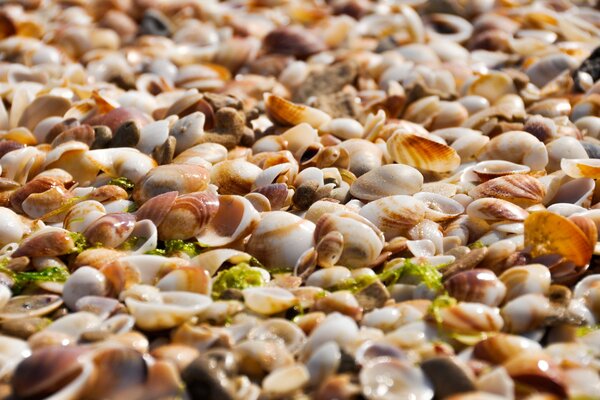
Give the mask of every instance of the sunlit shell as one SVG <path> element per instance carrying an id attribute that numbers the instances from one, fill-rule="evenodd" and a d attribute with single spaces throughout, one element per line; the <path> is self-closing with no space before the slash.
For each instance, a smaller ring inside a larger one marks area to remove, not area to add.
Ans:
<path id="1" fill-rule="evenodd" d="M 444 284 L 450 295 L 461 301 L 481 303 L 493 307 L 498 306 L 504 299 L 506 292 L 506 285 L 491 271 L 483 269 L 473 269 L 461 272 L 450 277 Z"/>
<path id="2" fill-rule="evenodd" d="M 325 214 L 317 221 L 314 233 L 316 243 L 329 232 L 336 231 L 340 232 L 344 238 L 343 250 L 338 263 L 349 268 L 356 268 L 367 266 L 374 261 L 379 255 L 384 245 L 383 235 L 379 229 L 367 219 L 354 213 L 348 212 L 343 212 L 334 214 Z"/>
<path id="3" fill-rule="evenodd" d="M 452 171 L 458 167 L 461 161 L 459 156 L 453 148 L 421 136 L 405 133 L 395 133 L 387 142 L 387 148 L 393 160 L 399 163 L 413 166 L 425 170 L 439 172 L 447 172 Z"/>
<path id="4" fill-rule="evenodd" d="M 440 311 L 441 319 L 441 324 L 444 328 L 454 332 L 463 333 L 473 333 L 498 331 L 502 329 L 504 322 L 501 316 L 498 308 L 491 307 L 478 303 L 461 302 L 456 305 L 444 308 Z"/>
<path id="5" fill-rule="evenodd" d="M 293 126 L 303 123 L 307 123 L 314 128 L 318 128 L 332 118 L 324 112 L 320 110 L 307 106 L 293 103 L 278 96 L 271 94 L 264 94 L 265 110 L 270 119 L 276 123 L 285 126 Z"/>
<path id="6" fill-rule="evenodd" d="M 400 234 L 406 233 L 409 229 L 423 220 L 427 211 L 426 205 L 421 201 L 412 197 L 404 195 L 399 195 L 395 196 L 387 196 L 371 202 L 361 208 L 359 214 L 371 222 L 384 233 L 387 238 L 390 239 Z"/>
<path id="7" fill-rule="evenodd" d="M 501 134 L 493 138 L 489 142 L 478 156 L 478 160 L 500 160 L 507 161 L 528 166 L 534 170 L 542 170 L 548 163 L 548 152 L 543 142 L 530 133 L 522 131 L 509 131 Z"/>
<path id="8" fill-rule="evenodd" d="M 529 265 L 512 267 L 505 271 L 500 276 L 500 280 L 505 284 L 507 289 L 506 296 L 506 301 L 508 301 L 525 294 L 536 293 L 547 294 L 549 290 L 551 282 L 551 276 L 550 271 L 546 266 L 539 264 L 531 264 Z"/>
<path id="9" fill-rule="evenodd" d="M 268 268 L 277 268 L 292 269 L 302 254 L 313 246 L 313 233 L 315 230 L 315 226 L 312 222 L 282 211 L 274 211 L 263 214 L 260 221 L 254 230 L 246 246 L 246 251 L 254 256 Z"/>
<path id="10" fill-rule="evenodd" d="M 563 370 L 556 365 L 552 359 L 545 355 L 539 354 L 522 354 L 511 359 L 504 365 L 509 375 L 517 384 L 522 385 L 524 391 L 539 391 L 561 397 L 567 397 Z"/>
<path id="11" fill-rule="evenodd" d="M 405 361 L 382 357 L 362 368 L 359 377 L 362 388 L 362 392 L 367 399 L 376 400 L 388 400 L 407 397 L 417 400 L 431 400 L 434 396 L 434 392 L 430 383 L 421 370 L 411 365 Z"/>
<path id="12" fill-rule="evenodd" d="M 600 179 L 600 160 L 594 159 L 561 159 L 561 169 L 568 175 L 573 178 L 583 178 Z"/>
<path id="13" fill-rule="evenodd" d="M 541 203 L 545 195 L 545 191 L 544 187 L 539 180 L 529 175 L 516 174 L 498 177 L 485 182 L 477 186 L 469 192 L 469 195 L 475 199 L 490 197 L 508 201 L 522 207 L 527 207 L 532 205 Z"/>
<path id="14" fill-rule="evenodd" d="M 280 288 L 272 287 L 260 287 L 256 288 L 249 288 L 244 290 L 243 293 L 246 306 L 255 312 L 265 315 L 270 315 L 278 313 L 287 309 L 293 306 L 297 303 L 296 297 L 288 291 Z"/>
<path id="15" fill-rule="evenodd" d="M 516 356 L 524 354 L 540 352 L 541 348 L 540 344 L 533 340 L 520 336 L 500 333 L 480 341 L 474 346 L 473 354 L 476 358 L 496 364 L 501 364 Z"/>
<path id="16" fill-rule="evenodd" d="M 150 170 L 157 166 L 156 161 L 135 149 L 129 148 L 115 148 L 109 149 L 90 150 L 85 154 L 99 169 L 113 177 L 125 177 L 136 183 L 140 181 Z"/>
<path id="17" fill-rule="evenodd" d="M 423 181 L 423 175 L 417 170 L 407 165 L 395 164 L 388 164 L 371 170 L 357 178 L 350 187 L 350 193 L 357 198 L 368 201 L 375 200 L 386 196 L 399 195 L 411 195 L 417 192 L 421 189 Z"/>
<path id="18" fill-rule="evenodd" d="M 189 164 L 171 164 L 157 167 L 152 169 L 137 183 L 132 197 L 139 203 L 143 203 L 156 196 L 169 192 L 177 192 L 181 195 L 205 190 L 208 186 L 209 178 L 209 172 L 203 167 Z"/>
<path id="19" fill-rule="evenodd" d="M 470 203 L 466 210 L 467 213 L 470 217 L 483 219 L 489 221 L 505 220 L 514 221 L 522 221 L 530 214 L 526 211 L 517 205 L 505 200 L 493 198 L 481 198 Z"/>
<path id="20" fill-rule="evenodd" d="M 189 239 L 201 233 L 216 214 L 219 207 L 218 197 L 214 193 L 208 192 L 196 192 L 177 197 L 164 217 L 158 228 L 158 235 L 161 240 L 174 239 Z"/>
<path id="21" fill-rule="evenodd" d="M 546 211 L 541 211 L 530 214 L 525 220 L 525 246 L 530 248 L 533 257 L 548 254 L 558 254 L 580 266 L 586 265 L 589 261 L 592 255 L 593 247 L 586 236 L 576 224 L 566 218 L 554 213 Z"/>
<path id="22" fill-rule="evenodd" d="M 225 160 L 214 165 L 210 172 L 210 179 L 212 183 L 218 187 L 220 194 L 227 195 L 244 195 L 250 192 L 256 179 L 262 171 L 258 166 L 242 159 L 236 159 L 234 160 Z"/>

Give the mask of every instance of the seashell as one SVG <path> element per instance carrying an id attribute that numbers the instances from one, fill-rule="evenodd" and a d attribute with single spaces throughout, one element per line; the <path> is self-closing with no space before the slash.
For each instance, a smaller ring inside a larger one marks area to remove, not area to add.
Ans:
<path id="1" fill-rule="evenodd" d="M 567 99 L 546 99 L 534 103 L 527 108 L 527 113 L 535 115 L 540 115 L 544 117 L 551 118 L 555 118 L 563 116 L 568 116 L 571 111 L 571 105 Z"/>
<path id="2" fill-rule="evenodd" d="M 387 142 L 387 148 L 393 160 L 402 164 L 407 164 L 425 170 L 437 172 L 447 172 L 452 171 L 458 167 L 460 163 L 460 158 L 454 149 L 450 147 L 421 136 L 405 133 L 395 133 Z"/>
<path id="3" fill-rule="evenodd" d="M 10 320 L 28 317 L 37 317 L 49 314 L 59 308 L 64 303 L 60 296 L 49 294 L 45 294 L 43 295 L 25 295 L 12 297 L 4 306 L 0 311 L 0 320 Z"/>
<path id="4" fill-rule="evenodd" d="M 522 354 L 510 359 L 504 366 L 509 375 L 518 385 L 522 385 L 524 391 L 533 391 L 551 394 L 561 397 L 567 396 L 563 372 L 551 359 L 544 355 L 540 354 Z"/>
<path id="5" fill-rule="evenodd" d="M 300 256 L 302 254 L 313 246 L 313 233 L 315 230 L 315 225 L 311 222 L 282 211 L 271 211 L 273 212 L 264 213 L 260 221 L 254 230 L 246 246 L 246 250 L 258 259 L 268 268 L 277 268 L 292 269 Z"/>
<path id="6" fill-rule="evenodd" d="M 17 126 L 24 126 L 32 132 L 39 122 L 50 116 L 63 116 L 71 106 L 71 102 L 67 99 L 65 97 L 52 95 L 44 95 L 39 97 L 38 97 L 25 107 L 19 121 Z"/>
<path id="7" fill-rule="evenodd" d="M 170 209 L 166 214 L 158 226 L 158 236 L 160 240 L 183 239 L 188 239 L 194 237 L 202 232 L 216 214 L 219 207 L 218 199 L 216 195 L 210 192 L 196 192 L 183 195 L 176 198 L 172 204 Z"/>
<path id="8" fill-rule="evenodd" d="M 0 158 L 0 165 L 3 177 L 17 182 L 23 184 L 28 181 L 29 178 L 36 175 L 41 169 L 46 155 L 41 151 L 34 147 L 26 147 L 14 150 L 7 153 Z"/>
<path id="9" fill-rule="evenodd" d="M 364 129 L 362 125 L 357 121 L 353 119 L 347 118 L 335 118 L 319 126 L 319 132 L 326 134 L 331 134 L 343 140 L 356 138 L 358 139 L 362 138 L 364 133 Z"/>
<path id="10" fill-rule="evenodd" d="M 156 167 L 156 162 L 150 157 L 142 153 L 135 149 L 129 148 L 112 148 L 106 149 L 91 150 L 85 153 L 86 157 L 98 168 L 112 177 L 124 177 L 137 184 L 151 170 Z"/>
<path id="11" fill-rule="evenodd" d="M 445 196 L 433 193 L 420 192 L 413 195 L 414 198 L 422 202 L 427 207 L 425 211 L 425 218 L 438 222 L 451 219 L 463 213 L 465 208 L 460 203 Z"/>
<path id="12" fill-rule="evenodd" d="M 273 318 L 263 322 L 249 331 L 247 337 L 250 340 L 275 341 L 283 343 L 285 346 L 292 354 L 297 352 L 303 346 L 306 339 L 304 332 L 296 325 L 284 319 Z"/>
<path id="13" fill-rule="evenodd" d="M 294 126 L 305 122 L 314 128 L 318 128 L 327 122 L 332 118 L 324 112 L 308 106 L 296 104 L 282 98 L 273 94 L 264 94 L 265 110 L 269 119 L 278 124 L 284 126 Z"/>
<path id="14" fill-rule="evenodd" d="M 547 149 L 549 157 L 549 162 L 546 168 L 551 172 L 556 171 L 561 169 L 562 159 L 581 159 L 588 158 L 584 147 L 575 137 L 564 136 L 556 139 L 547 144 Z"/>
<path id="15" fill-rule="evenodd" d="M 390 239 L 406 232 L 425 218 L 427 208 L 423 202 L 413 197 L 401 195 L 395 196 L 387 196 L 371 202 L 361 208 L 359 215 L 367 219 L 383 232 L 386 238 Z"/>
<path id="16" fill-rule="evenodd" d="M 359 380 L 361 384 L 363 394 L 367 399 L 378 400 L 390 399 L 406 397 L 410 397 L 421 400 L 428 400 L 434 398 L 434 392 L 430 382 L 421 370 L 411 365 L 407 361 L 380 357 L 363 367 L 359 375 Z"/>
<path id="17" fill-rule="evenodd" d="M 469 192 L 469 196 L 475 199 L 490 197 L 507 201 L 523 207 L 527 207 L 532 205 L 541 203 L 545 195 L 545 189 L 539 180 L 529 175 L 516 174 L 514 175 L 507 175 L 492 179 L 477 186 Z"/>
<path id="18" fill-rule="evenodd" d="M 441 325 L 443 328 L 453 332 L 464 333 L 495 332 L 501 330 L 504 324 L 498 308 L 492 307 L 477 303 L 461 302 L 456 305 L 445 308 L 440 311 Z"/>
<path id="19" fill-rule="evenodd" d="M 545 266 L 540 264 L 531 264 L 529 265 L 512 267 L 502 273 L 499 278 L 505 284 L 507 289 L 506 294 L 506 302 L 526 294 L 537 293 L 546 295 L 550 289 L 551 277 L 549 269 Z"/>
<path id="20" fill-rule="evenodd" d="M 526 132 L 520 131 L 509 131 L 501 134 L 491 139 L 490 141 L 479 155 L 477 160 L 502 160 L 525 165 L 534 170 L 543 170 L 548 163 L 548 152 L 543 144 L 534 136 Z"/>
<path id="21" fill-rule="evenodd" d="M 127 121 L 135 121 L 142 127 L 146 125 L 149 121 L 148 117 L 142 113 L 142 112 L 135 108 L 118 107 L 109 111 L 105 114 L 92 116 L 81 121 L 91 126 L 100 125 L 107 126 L 114 134 L 120 126 Z"/>
<path id="22" fill-rule="evenodd" d="M 569 176 L 573 178 L 585 178 L 598 179 L 600 176 L 600 164 L 597 159 L 570 159 L 562 158 L 560 165 L 562 170 Z"/>
<path id="23" fill-rule="evenodd" d="M 333 342 L 337 343 L 340 348 L 344 348 L 346 345 L 350 345 L 358 337 L 358 328 L 354 320 L 337 312 L 333 312 L 326 317 L 311 333 L 302 351 L 301 359 L 308 359 L 311 355 L 325 343 Z"/>
<path id="24" fill-rule="evenodd" d="M 311 55 L 325 50 L 325 45 L 319 37 L 313 35 L 310 31 L 297 27 L 286 27 L 275 28 L 267 34 L 263 40 L 263 45 L 268 53 L 290 55 L 302 59 L 306 58 Z"/>
<path id="25" fill-rule="evenodd" d="M 346 152 L 349 158 L 349 164 L 347 167 L 352 173 L 358 177 L 367 172 L 382 165 L 382 161 L 383 151 L 375 144 L 363 139 L 348 139 L 339 144 L 339 148 Z"/>
<path id="26" fill-rule="evenodd" d="M 294 358 L 281 343 L 274 342 L 270 342 L 246 340 L 236 345 L 234 349 L 235 358 L 239 372 L 243 373 L 251 377 L 261 378 L 268 373 L 284 367 L 289 366 L 294 364 Z"/>
<path id="27" fill-rule="evenodd" d="M 532 83 L 538 87 L 541 88 L 557 77 L 562 73 L 567 70 L 573 69 L 575 66 L 574 60 L 570 57 L 564 54 L 553 54 L 542 58 L 528 68 L 525 72 L 530 78 Z"/>
<path id="28" fill-rule="evenodd" d="M 493 364 L 502 364 L 520 355 L 532 355 L 541 351 L 542 349 L 539 343 L 535 341 L 522 336 L 514 335 L 503 333 L 498 333 L 482 340 L 475 344 L 473 348 L 473 355 L 475 358 L 489 362 Z"/>
<path id="29" fill-rule="evenodd" d="M 480 198 L 470 203 L 466 209 L 467 214 L 472 218 L 479 218 L 488 221 L 500 221 L 504 220 L 513 221 L 524 221 L 529 214 L 526 210 L 508 201 L 494 198 Z"/>
<path id="30" fill-rule="evenodd" d="M 191 292 L 205 295 L 209 295 L 211 290 L 211 282 L 209 273 L 205 269 L 197 267 L 181 267 L 168 273 L 157 282 L 156 287 L 165 292 L 174 291 Z"/>
<path id="31" fill-rule="evenodd" d="M 51 346 L 37 351 L 17 365 L 11 381 L 11 386 L 15 394 L 22 398 L 44 397 L 69 398 L 75 398 L 83 392 L 85 385 L 93 373 L 92 365 L 83 361 L 81 357 L 87 351 L 78 346 L 68 347 Z"/>
<path id="32" fill-rule="evenodd" d="M 133 197 L 137 203 L 144 203 L 150 199 L 159 195 L 169 192 L 177 192 L 181 195 L 205 190 L 208 186 L 209 178 L 209 174 L 207 170 L 201 166 L 184 164 L 170 164 L 156 167 L 150 170 L 136 185 L 133 195 Z"/>
<path id="33" fill-rule="evenodd" d="M 327 378 L 335 373 L 339 367 L 341 360 L 341 353 L 339 347 L 336 342 L 329 342 L 318 348 L 306 362 L 306 367 L 310 375 L 309 386 L 312 387 L 316 386 Z"/>
<path id="34" fill-rule="evenodd" d="M 253 231 L 260 219 L 260 215 L 248 200 L 239 196 L 233 196 L 223 195 L 219 197 L 219 204 L 218 209 L 204 231 L 195 237 L 201 243 L 214 247 L 227 245 L 245 237 Z"/>
<path id="35" fill-rule="evenodd" d="M 62 295 L 66 305 L 72 310 L 76 308 L 76 304 L 78 300 L 85 296 L 102 296 L 106 294 L 106 280 L 103 274 L 95 268 L 87 267 L 81 267 L 76 270 L 67 280 L 64 285 Z"/>
<path id="36" fill-rule="evenodd" d="M 237 264 L 243 262 L 248 262 L 252 257 L 251 255 L 244 252 L 230 249 L 218 249 L 206 251 L 191 260 L 193 266 L 194 265 L 199 266 L 208 271 L 212 277 L 226 261 L 232 264 Z"/>
<path id="37" fill-rule="evenodd" d="M 19 257 L 24 256 L 31 257 L 48 256 L 52 257 L 72 253 L 75 249 L 74 242 L 69 231 L 60 228 L 50 227 L 45 227 L 35 232 L 22 241 L 17 249 L 12 255 L 12 257 Z"/>
<path id="38" fill-rule="evenodd" d="M 322 298 L 316 299 L 312 309 L 316 311 L 322 311 L 326 313 L 338 312 L 351 317 L 356 320 L 361 320 L 363 309 L 359 304 L 355 296 L 349 290 L 340 290 L 326 295 Z"/>
<path id="39" fill-rule="evenodd" d="M 310 377 L 309 372 L 305 366 L 301 364 L 297 364 L 289 366 L 283 367 L 275 370 L 265 377 L 262 383 L 263 391 L 267 394 L 273 396 L 284 396 L 292 394 L 302 389 L 309 381 Z"/>
<path id="40" fill-rule="evenodd" d="M 525 221 L 525 246 L 530 248 L 531 253 L 533 257 L 549 254 L 558 254 L 575 263 L 575 265 L 582 266 L 588 263 L 592 255 L 593 247 L 584 233 L 575 223 L 562 216 L 546 211 L 541 211 L 530 214 Z"/>
<path id="41" fill-rule="evenodd" d="M 532 293 L 519 296 L 503 305 L 501 312 L 505 325 L 505 331 L 513 333 L 522 333 L 532 331 L 541 327 L 546 318 L 550 316 L 552 312 L 552 307 L 549 300 L 541 294 Z"/>
<path id="42" fill-rule="evenodd" d="M 125 298 L 125 303 L 130 313 L 134 316 L 137 326 L 144 330 L 158 330 L 171 328 L 179 325 L 205 310 L 211 304 L 211 299 L 205 295 L 188 292 L 171 291 L 160 293 L 159 302 L 137 300 L 132 297 Z"/>
<path id="43" fill-rule="evenodd" d="M 0 207 L 0 218 L 3 222 L 0 226 L 0 246 L 4 246 L 10 243 L 20 242 L 23 237 L 29 230 L 16 213 L 10 209 L 5 207 Z"/>
<path id="44" fill-rule="evenodd" d="M 497 277 L 492 271 L 483 269 L 471 269 L 471 270 L 460 272 L 452 276 L 444 282 L 444 286 L 450 295 L 460 301 L 477 303 L 481 303 L 491 307 L 497 307 L 504 299 L 507 289 L 504 282 Z"/>
<path id="45" fill-rule="evenodd" d="M 475 79 L 469 86 L 467 90 L 467 95 L 477 95 L 486 98 L 489 102 L 493 104 L 504 95 L 516 93 L 516 89 L 512 80 L 508 74 L 501 72 L 490 72 Z"/>
<path id="46" fill-rule="evenodd" d="M 388 164 L 373 169 L 360 176 L 354 181 L 350 187 L 350 193 L 355 197 L 362 200 L 369 201 L 376 200 L 387 196 L 400 195 L 411 195 L 421 190 L 423 182 L 423 175 L 417 170 L 407 165 L 397 164 Z"/>
<path id="47" fill-rule="evenodd" d="M 375 225 L 365 218 L 356 214 L 348 212 L 341 212 L 334 214 L 325 214 L 317 221 L 314 236 L 317 243 L 326 235 L 330 232 L 335 231 L 339 232 L 343 235 L 344 241 L 343 250 L 338 263 L 349 268 L 358 268 L 369 265 L 379 256 L 384 244 L 383 235 Z"/>
<path id="48" fill-rule="evenodd" d="M 126 213 L 115 213 L 113 214 L 107 214 L 92 222 L 83 233 L 88 243 L 97 244 L 101 244 L 106 247 L 115 248 L 122 244 L 130 235 L 134 228 L 135 218 L 133 215 Z"/>
<path id="49" fill-rule="evenodd" d="M 250 162 L 240 159 L 234 160 L 225 160 L 214 165 L 210 172 L 211 182 L 219 188 L 219 193 L 225 195 L 244 195 L 250 192 L 255 181 L 263 170 Z"/>

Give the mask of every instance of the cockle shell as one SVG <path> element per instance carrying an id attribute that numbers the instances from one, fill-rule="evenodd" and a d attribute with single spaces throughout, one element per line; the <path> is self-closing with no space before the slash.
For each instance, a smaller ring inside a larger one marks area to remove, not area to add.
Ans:
<path id="1" fill-rule="evenodd" d="M 469 192 L 469 196 L 475 199 L 490 197 L 508 201 L 517 205 L 525 207 L 541 203 L 545 195 L 545 189 L 538 179 L 528 175 L 517 174 L 503 176 L 489 180 L 477 186 Z"/>
<path id="2" fill-rule="evenodd" d="M 394 161 L 401 164 L 406 164 L 424 170 L 438 172 L 449 172 L 455 170 L 460 164 L 460 158 L 454 149 L 446 145 L 421 136 L 407 133 L 394 133 L 387 142 L 387 149 Z"/>
<path id="3" fill-rule="evenodd" d="M 529 215 L 525 220 L 525 246 L 530 248 L 531 253 L 534 257 L 547 254 L 558 254 L 573 262 L 578 266 L 583 266 L 587 264 L 592 256 L 593 246 L 584 233 L 575 223 L 566 218 L 554 213 L 546 211 L 539 211 Z"/>
<path id="4" fill-rule="evenodd" d="M 493 198 L 481 198 L 470 203 L 466 210 L 468 215 L 473 218 L 479 218 L 488 221 L 508 220 L 509 221 L 522 221 L 530 214 L 526 211 L 517 205 L 505 200 Z"/>

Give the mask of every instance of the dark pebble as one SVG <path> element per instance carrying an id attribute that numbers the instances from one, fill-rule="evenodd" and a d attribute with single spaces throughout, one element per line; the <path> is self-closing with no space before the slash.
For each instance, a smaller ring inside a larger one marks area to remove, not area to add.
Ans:
<path id="1" fill-rule="evenodd" d="M 589 142 L 582 141 L 579 143 L 581 143 L 589 157 L 589 158 L 594 159 L 600 159 L 600 144 L 593 143 Z"/>
<path id="2" fill-rule="evenodd" d="M 181 375 L 182 379 L 185 384 L 188 396 L 192 400 L 233 400 L 232 396 L 224 389 L 215 373 L 209 366 L 207 360 L 203 357 L 199 357 L 191 363 L 182 371 Z"/>
<path id="3" fill-rule="evenodd" d="M 140 24 L 140 34 L 145 35 L 149 35 L 169 37 L 171 34 L 171 30 L 170 23 L 167 19 L 163 14 L 156 10 L 147 10 L 144 15 Z"/>
<path id="4" fill-rule="evenodd" d="M 139 142 L 140 136 L 140 128 L 138 123 L 134 120 L 129 120 L 120 125 L 116 130 L 111 140 L 110 147 L 134 147 Z"/>
<path id="5" fill-rule="evenodd" d="M 600 77 L 600 47 L 597 47 L 591 54 L 587 59 L 583 61 L 581 65 L 573 73 L 573 78 L 575 82 L 576 88 L 580 91 L 584 91 L 580 85 L 578 76 L 578 72 L 584 72 L 589 74 L 592 78 L 595 83 Z"/>
<path id="6" fill-rule="evenodd" d="M 176 145 L 176 138 L 170 135 L 165 142 L 161 145 L 156 147 L 153 151 L 152 155 L 156 162 L 160 165 L 170 164 L 173 159 L 175 153 Z"/>
<path id="7" fill-rule="evenodd" d="M 421 365 L 421 368 L 433 385 L 437 398 L 442 399 L 456 394 L 468 392 L 476 390 L 475 386 L 464 370 L 460 367 L 449 357 L 434 357 L 424 361 Z"/>
<path id="8" fill-rule="evenodd" d="M 92 149 L 99 149 L 106 148 L 112 139 L 112 133 L 109 127 L 102 125 L 92 127 L 94 128 L 95 138 L 90 148 Z"/>

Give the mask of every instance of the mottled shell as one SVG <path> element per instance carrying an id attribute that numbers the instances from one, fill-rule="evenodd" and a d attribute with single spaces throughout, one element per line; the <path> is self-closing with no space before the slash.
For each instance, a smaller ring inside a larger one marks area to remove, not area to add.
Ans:
<path id="1" fill-rule="evenodd" d="M 458 333 L 474 333 L 500 331 L 504 324 L 498 308 L 487 306 L 479 303 L 461 302 L 456 305 L 445 308 L 440 311 L 441 319 L 443 328 Z"/>
<path id="2" fill-rule="evenodd" d="M 293 103 L 278 96 L 271 94 L 264 94 L 265 110 L 268 117 L 274 122 L 280 125 L 287 126 L 294 126 L 303 123 L 307 123 L 314 128 L 318 128 L 322 125 L 329 121 L 331 117 L 323 111 L 304 105 Z"/>
<path id="3" fill-rule="evenodd" d="M 493 307 L 497 307 L 504 299 L 506 292 L 506 286 L 492 271 L 483 269 L 471 269 L 473 270 L 464 271 L 454 275 L 444 282 L 444 286 L 450 295 L 461 301 L 480 303 Z"/>

